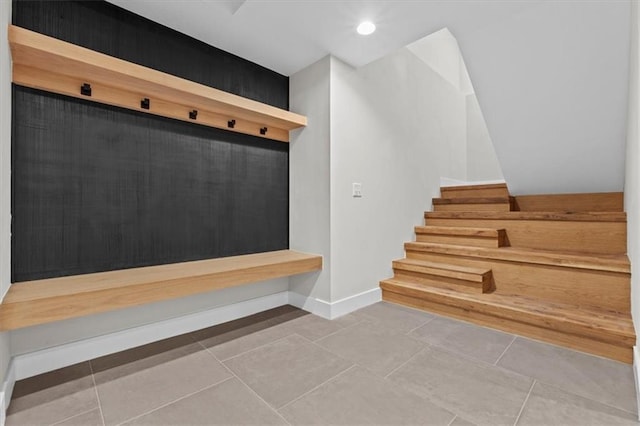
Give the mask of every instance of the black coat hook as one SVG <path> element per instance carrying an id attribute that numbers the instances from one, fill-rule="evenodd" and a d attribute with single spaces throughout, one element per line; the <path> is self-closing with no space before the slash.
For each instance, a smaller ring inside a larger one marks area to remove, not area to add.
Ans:
<path id="1" fill-rule="evenodd" d="M 92 96 L 92 89 L 90 84 L 86 83 L 85 83 L 81 86 L 80 91 L 80 93 L 85 96 Z"/>
<path id="2" fill-rule="evenodd" d="M 150 109 L 150 102 L 149 98 L 145 98 L 141 100 L 140 107 L 143 109 Z"/>
<path id="3" fill-rule="evenodd" d="M 268 129 L 266 128 L 268 127 L 263 127 L 261 128 L 260 129 L 260 133 L 261 135 L 265 135 L 266 134 Z"/>
<path id="4" fill-rule="evenodd" d="M 189 112 L 189 117 L 190 119 L 195 120 L 197 119 L 198 112 L 197 110 L 193 110 Z"/>
<path id="5" fill-rule="evenodd" d="M 236 123 L 236 120 L 234 119 L 228 121 L 228 127 L 230 128 L 234 128 Z"/>

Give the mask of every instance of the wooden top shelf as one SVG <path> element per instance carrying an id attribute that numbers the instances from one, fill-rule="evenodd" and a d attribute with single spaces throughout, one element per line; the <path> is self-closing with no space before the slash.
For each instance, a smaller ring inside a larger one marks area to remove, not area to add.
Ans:
<path id="1" fill-rule="evenodd" d="M 306 117 L 284 110 L 116 58 L 22 28 L 10 24 L 8 32 L 13 61 L 13 80 L 15 84 L 98 102 L 224 129 L 287 142 L 289 138 L 289 131 L 307 125 Z M 86 83 L 91 85 L 91 96 L 81 94 L 80 87 Z M 150 108 L 146 109 L 140 105 L 143 98 L 149 98 Z M 198 112 L 195 119 L 188 116 L 194 109 Z"/>
<path id="2" fill-rule="evenodd" d="M 269 252 L 171 264 L 46 279 L 12 284 L 0 307 L 0 330 L 4 331 L 154 302 L 182 297 L 240 285 L 309 272 L 322 269 L 322 256 L 289 250 Z"/>

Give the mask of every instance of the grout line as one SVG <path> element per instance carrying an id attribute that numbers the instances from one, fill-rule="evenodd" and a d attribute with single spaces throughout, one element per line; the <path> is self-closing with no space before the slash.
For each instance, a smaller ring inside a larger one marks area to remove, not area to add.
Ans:
<path id="1" fill-rule="evenodd" d="M 363 319 L 358 319 L 355 323 L 342 327 L 339 329 L 335 331 L 324 336 L 323 336 L 311 341 L 315 343 L 319 341 L 334 335 L 348 329 L 365 322 L 367 321 Z"/>
<path id="2" fill-rule="evenodd" d="M 449 422 L 447 426 L 451 426 L 458 417 L 458 416 L 454 414 L 454 416 L 450 422 Z"/>
<path id="3" fill-rule="evenodd" d="M 595 399 L 591 397 L 580 394 L 575 391 L 566 389 L 557 384 L 552 383 L 537 379 L 535 379 L 537 383 L 545 386 L 552 387 L 562 392 L 564 392 L 579 398 L 588 400 L 597 404 L 603 405 L 609 408 L 619 411 L 638 417 L 639 413 L 638 412 L 630 411 L 627 409 L 612 405 L 609 403 Z"/>
<path id="4" fill-rule="evenodd" d="M 493 364 L 495 366 L 497 366 L 498 363 L 503 357 L 504 356 L 515 341 L 517 338 L 518 337 L 514 335 L 513 339 L 498 358 Z"/>
<path id="5" fill-rule="evenodd" d="M 291 425 L 282 415 L 256 392 L 227 366 L 212 352 L 200 342 L 198 342 L 201 346 L 229 372 L 233 376 L 230 378 L 235 378 L 249 390 L 253 394 L 288 425 Z"/>
<path id="6" fill-rule="evenodd" d="M 537 381 L 534 378 L 534 380 L 525 399 L 517 416 L 514 422 L 514 426 L 518 423 L 521 416 L 524 410 L 525 406 L 528 401 L 528 400 Z"/>
<path id="7" fill-rule="evenodd" d="M 434 315 L 433 317 L 427 320 L 427 321 L 420 325 L 408 331 L 405 335 L 409 335 L 416 330 L 426 325 L 435 319 L 437 318 Z"/>
<path id="8" fill-rule="evenodd" d="M 358 364 L 354 364 L 325 381 L 306 392 L 305 392 L 291 401 L 281 406 L 276 410 L 280 410 L 290 405 L 304 397 L 324 385 L 330 382 L 354 368 L 358 367 Z"/>
<path id="9" fill-rule="evenodd" d="M 99 411 L 103 426 L 106 425 L 99 395 L 97 388 L 97 384 L 95 379 L 95 375 L 92 364 L 91 360 L 88 361 L 92 377 L 92 381 L 94 386 L 94 390 L 96 397 Z"/>
<path id="10" fill-rule="evenodd" d="M 222 363 L 238 357 L 253 351 L 260 349 L 273 343 L 278 342 L 287 338 L 297 333 L 291 332 L 285 336 L 272 340 L 266 343 L 252 348 L 232 356 L 224 359 L 219 358 L 213 354 L 210 350 L 199 341 L 198 342 L 218 360 Z"/>
<path id="11" fill-rule="evenodd" d="M 428 346 L 425 346 L 425 347 L 421 349 L 404 362 L 390 372 L 386 375 L 385 374 L 384 379 L 386 379 L 392 374 L 398 370 L 403 367 L 416 357 L 428 349 Z"/>
<path id="12" fill-rule="evenodd" d="M 55 426 L 79 416 L 86 414 L 92 411 L 96 410 L 96 408 L 92 408 L 92 409 L 87 410 L 77 414 L 75 414 L 71 416 L 58 421 L 50 425 L 51 426 Z"/>
<path id="13" fill-rule="evenodd" d="M 227 377 L 227 378 L 207 386 L 178 398 L 147 411 L 118 423 L 118 426 L 128 423 L 134 420 L 149 414 L 180 401 L 223 383 L 229 380 L 233 379 L 233 377 Z"/>

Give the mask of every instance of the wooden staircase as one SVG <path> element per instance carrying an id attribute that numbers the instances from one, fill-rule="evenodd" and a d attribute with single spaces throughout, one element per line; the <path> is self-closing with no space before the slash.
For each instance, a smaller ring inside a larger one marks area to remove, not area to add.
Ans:
<path id="1" fill-rule="evenodd" d="M 406 258 L 393 261 L 394 276 L 380 283 L 384 300 L 411 306 L 625 362 L 632 363 L 632 348 L 635 343 L 635 334 L 630 313 L 630 267 L 626 252 L 626 215 L 622 210 L 620 193 L 545 195 L 520 197 L 510 197 L 505 184 L 441 187 L 441 198 L 434 199 L 434 212 L 425 212 L 425 226 L 415 227 L 416 241 L 405 243 Z M 526 206 L 527 211 L 517 211 L 519 205 Z M 542 206 L 546 211 L 535 211 L 536 206 Z"/>

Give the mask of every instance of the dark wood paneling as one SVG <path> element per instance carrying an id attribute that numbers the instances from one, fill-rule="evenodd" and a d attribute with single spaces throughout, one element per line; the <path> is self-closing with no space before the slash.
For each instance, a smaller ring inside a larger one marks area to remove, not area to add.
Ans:
<path id="1" fill-rule="evenodd" d="M 288 248 L 288 144 L 233 133 L 15 86 L 13 90 L 12 196 L 12 281 L 19 281 L 283 249 Z"/>
<path id="2" fill-rule="evenodd" d="M 245 97 L 288 110 L 288 77 L 221 50 L 104 1 L 51 1 L 13 0 L 13 24 L 116 57 Z"/>

